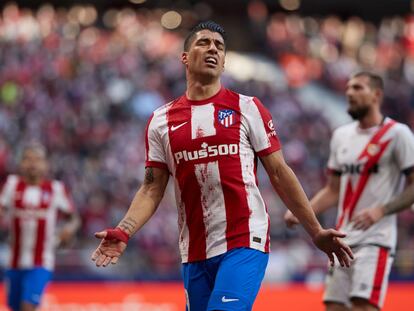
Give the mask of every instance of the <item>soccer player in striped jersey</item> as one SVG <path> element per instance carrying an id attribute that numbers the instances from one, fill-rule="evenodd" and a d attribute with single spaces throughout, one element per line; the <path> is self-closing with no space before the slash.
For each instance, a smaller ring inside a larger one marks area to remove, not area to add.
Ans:
<path id="1" fill-rule="evenodd" d="M 360 72 L 351 77 L 347 85 L 346 94 L 349 104 L 348 112 L 356 121 L 338 128 L 333 134 L 328 168 L 329 175 L 327 185 L 310 200 L 315 213 L 320 213 L 333 206 L 338 205 L 337 228 L 347 234 L 345 240 L 353 250 L 355 257 L 350 270 L 337 266 L 333 267 L 328 274 L 324 299 L 327 311 L 342 311 L 349 310 L 358 311 L 379 310 L 383 305 L 387 288 L 389 275 L 396 247 L 397 235 L 396 212 L 409 207 L 414 201 L 413 189 L 414 185 L 414 135 L 407 126 L 383 116 L 380 109 L 383 97 L 383 79 L 372 72 Z M 285 219 L 289 226 L 299 223 L 297 218 L 287 211 Z M 404 176 L 410 188 L 400 195 L 402 183 Z"/>
<path id="2" fill-rule="evenodd" d="M 38 143 L 31 143 L 24 148 L 20 163 L 20 175 L 9 175 L 2 189 L 0 197 L 1 208 L 5 209 L 10 223 L 10 256 L 9 265 L 5 275 L 7 298 L 8 304 L 12 311 L 34 311 L 40 303 L 44 289 L 51 277 L 55 259 L 55 245 L 68 243 L 80 224 L 79 219 L 69 196 L 62 182 L 55 180 L 46 179 L 47 168 L 46 149 Z M 58 212 L 62 212 L 66 216 L 64 226 L 57 232 L 57 218 Z"/>
<path id="3" fill-rule="evenodd" d="M 284 160 L 271 115 L 257 98 L 239 94 L 222 87 L 220 80 L 224 67 L 226 47 L 224 29 L 214 22 L 204 22 L 195 27 L 185 40 L 182 61 L 186 69 L 187 89 L 185 94 L 155 111 L 149 121 L 146 132 L 146 169 L 144 183 L 136 194 L 126 215 L 116 228 L 103 231 L 95 235 L 103 240 L 91 257 L 98 267 L 116 263 L 124 250 L 129 237 L 142 227 L 155 211 L 163 196 L 170 174 L 174 180 L 179 226 L 179 246 L 182 259 L 184 284 L 187 300 L 187 310 L 195 311 L 216 310 L 251 310 L 266 269 L 270 244 L 269 237 L 269 215 L 258 188 L 256 172 L 258 159 L 263 163 L 273 186 L 289 209 L 299 218 L 317 246 L 334 262 L 334 253 L 342 266 L 349 266 L 352 251 L 339 239 L 345 235 L 333 229 L 325 230 L 320 226 L 296 177 Z"/>

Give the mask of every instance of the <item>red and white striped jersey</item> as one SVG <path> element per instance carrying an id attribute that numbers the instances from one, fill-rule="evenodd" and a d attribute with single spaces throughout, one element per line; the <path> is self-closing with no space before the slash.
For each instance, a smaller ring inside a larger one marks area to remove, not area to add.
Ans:
<path id="1" fill-rule="evenodd" d="M 328 169 L 341 174 L 340 181 L 340 192 L 337 227 L 348 234 L 345 240 L 349 245 L 374 244 L 394 249 L 396 245 L 397 230 L 396 225 L 396 215 L 388 215 L 365 231 L 353 229 L 352 219 L 355 214 L 364 209 L 371 208 L 388 202 L 398 193 L 402 190 L 402 183 L 404 178 L 402 172 L 414 166 L 414 137 L 409 128 L 405 125 L 386 118 L 382 125 L 367 129 L 361 129 L 356 121 L 335 130 L 331 142 L 331 152 L 328 164 Z"/>
<path id="2" fill-rule="evenodd" d="M 74 207 L 70 198 L 67 193 L 63 184 L 58 181 L 45 181 L 38 185 L 32 185 L 28 184 L 20 177 L 16 175 L 9 175 L 3 188 L 0 198 L 0 204 L 7 209 L 11 227 L 10 257 L 9 264 L 10 268 L 24 269 L 36 267 L 43 267 L 47 269 L 52 270 L 54 266 L 55 256 L 57 211 L 60 210 L 67 214 L 74 212 Z"/>
<path id="3" fill-rule="evenodd" d="M 259 191 L 256 176 L 257 156 L 265 156 L 280 149 L 280 144 L 275 132 L 271 115 L 258 99 L 238 94 L 223 87 L 215 96 L 201 101 L 188 100 L 185 95 L 155 111 L 148 123 L 146 135 L 146 166 L 168 169 L 174 179 L 180 236 L 178 241 L 183 262 L 191 262 L 213 257 L 236 247 L 248 247 L 265 252 L 269 252 L 269 218 L 265 204 Z"/>

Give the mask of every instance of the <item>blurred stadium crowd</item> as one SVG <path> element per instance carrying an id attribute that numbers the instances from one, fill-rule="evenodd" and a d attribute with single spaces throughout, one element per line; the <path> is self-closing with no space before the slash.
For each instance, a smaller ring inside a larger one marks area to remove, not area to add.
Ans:
<path id="1" fill-rule="evenodd" d="M 144 131 L 147 119 L 155 108 L 180 95 L 185 89 L 184 72 L 180 59 L 183 38 L 180 32 L 167 29 L 160 24 L 161 10 L 109 10 L 100 17 L 93 6 L 77 6 L 70 9 L 58 9 L 45 5 L 34 11 L 9 4 L 0 13 L 0 178 L 16 170 L 19 151 L 23 143 L 37 138 L 47 146 L 51 163 L 51 174 L 67 183 L 82 218 L 82 227 L 74 244 L 68 249 L 59 251 L 56 278 L 179 279 L 179 258 L 177 250 L 177 229 L 173 193 L 170 189 L 154 217 L 131 242 L 125 259 L 114 269 L 97 271 L 88 259 L 97 242 L 92 236 L 95 231 L 115 225 L 124 214 L 134 193 L 142 181 L 144 168 Z M 243 93 L 259 97 L 273 114 L 286 158 L 297 174 L 309 196 L 313 194 L 324 184 L 324 170 L 328 155 L 330 134 L 334 125 L 328 115 L 314 105 L 305 105 L 300 91 L 304 88 L 317 97 L 325 94 L 339 105 L 338 114 L 345 114 L 343 94 L 345 83 L 350 74 L 359 68 L 375 69 L 387 79 L 385 114 L 414 127 L 414 16 L 388 18 L 375 25 L 355 17 L 344 21 L 334 16 L 315 18 L 282 13 L 271 15 L 255 3 L 248 8 L 250 40 L 263 48 L 258 52 L 282 74 L 284 83 L 279 85 L 260 79 L 239 79 L 229 71 L 224 77 L 224 85 Z M 270 280 L 283 281 L 317 277 L 327 264 L 325 256 L 314 249 L 300 230 L 287 230 L 282 219 L 285 208 L 280 204 L 264 174 L 260 172 L 261 188 L 272 218 L 272 253 L 268 274 Z M 399 248 L 392 279 L 414 279 L 414 213 L 406 212 L 400 216 Z M 0 219 L 1 240 L 0 257 L 4 264 L 4 246 L 8 220 Z M 325 224 L 333 226 L 335 214 L 334 210 L 323 218 Z M 258 56 L 248 56 L 254 61 Z"/>

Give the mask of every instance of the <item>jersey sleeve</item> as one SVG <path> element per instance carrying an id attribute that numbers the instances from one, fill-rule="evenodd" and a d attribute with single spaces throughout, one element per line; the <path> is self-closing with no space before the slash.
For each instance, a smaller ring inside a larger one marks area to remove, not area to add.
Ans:
<path id="1" fill-rule="evenodd" d="M 54 184 L 54 192 L 55 197 L 54 198 L 54 203 L 59 210 L 66 214 L 71 214 L 75 212 L 75 208 L 73 202 L 73 201 L 66 187 L 63 183 L 59 181 L 55 181 Z"/>
<path id="2" fill-rule="evenodd" d="M 157 131 L 156 118 L 153 113 L 147 124 L 145 135 L 145 146 L 146 151 L 145 166 L 148 167 L 156 167 L 169 170 L 168 169 L 165 151 L 163 146 L 159 132 Z"/>
<path id="3" fill-rule="evenodd" d="M 414 166 L 414 136 L 412 132 L 408 126 L 402 125 L 400 130 L 396 138 L 395 153 L 395 157 L 398 165 L 401 171 L 412 169 Z"/>
<path id="4" fill-rule="evenodd" d="M 0 208 L 9 208 L 12 202 L 13 195 L 13 191 L 16 186 L 17 180 L 17 176 L 13 175 L 9 175 L 6 180 L 2 186 L 0 192 Z"/>
<path id="5" fill-rule="evenodd" d="M 248 125 L 249 138 L 251 143 L 254 150 L 258 156 L 265 156 L 270 154 L 281 149 L 281 145 L 278 137 L 276 133 L 274 125 L 271 114 L 257 98 L 253 98 L 253 102 L 249 104 L 249 109 L 244 115 Z"/>
<path id="6" fill-rule="evenodd" d="M 338 136 L 337 131 L 335 131 L 332 136 L 330 143 L 330 152 L 328 161 L 327 168 L 329 174 L 340 175 L 341 172 L 341 168 L 337 158 L 338 140 Z"/>

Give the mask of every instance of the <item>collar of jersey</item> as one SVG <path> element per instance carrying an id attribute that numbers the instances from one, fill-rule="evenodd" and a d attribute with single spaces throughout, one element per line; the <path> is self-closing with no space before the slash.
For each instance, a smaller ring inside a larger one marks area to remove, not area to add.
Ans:
<path id="1" fill-rule="evenodd" d="M 205 99 L 199 100 L 191 100 L 187 98 L 186 94 L 183 95 L 183 99 L 187 102 L 192 105 L 203 105 L 211 102 L 216 98 L 220 96 L 224 90 L 224 88 L 222 85 L 220 89 L 217 93 L 210 97 Z"/>

